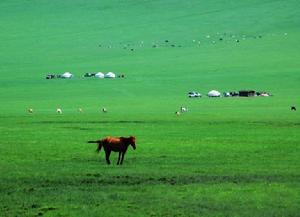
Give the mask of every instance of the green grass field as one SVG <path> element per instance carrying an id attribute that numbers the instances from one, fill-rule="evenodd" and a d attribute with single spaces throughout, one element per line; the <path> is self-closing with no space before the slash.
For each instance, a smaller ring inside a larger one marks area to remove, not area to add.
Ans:
<path id="1" fill-rule="evenodd" d="M 290 105 L 300 106 L 300 42 L 300 2 L 295 0 L 280 1 L 276 0 L 213 1 L 193 0 L 184 1 L 116 0 L 20 0 L 2 0 L 0 4 L 0 154 L 0 216 L 212 216 L 245 217 L 300 216 L 300 111 L 290 112 Z M 97 155 L 95 145 L 85 142 L 107 136 L 130 136 L 137 136 L 137 150 L 129 149 L 122 166 L 116 166 L 118 154 L 111 154 L 112 165 L 106 165 L 103 150 Z M 213 88 L 222 92 L 249 89 L 272 92 L 273 97 L 233 98 L 212 99 L 205 96 L 200 99 L 189 99 L 186 93 L 194 89 L 204 95 Z M 126 79 L 85 79 L 81 77 L 84 73 L 97 71 L 123 73 Z M 59 73 L 70 71 L 76 76 L 69 80 L 45 80 L 47 73 Z M 182 106 L 188 107 L 190 111 L 179 116 L 174 114 Z M 54 111 L 60 106 L 64 113 L 59 115 Z M 109 110 L 105 115 L 100 110 L 103 106 Z M 27 108 L 33 108 L 34 114 L 27 113 Z M 78 112 L 79 107 L 83 108 L 83 113 Z"/>

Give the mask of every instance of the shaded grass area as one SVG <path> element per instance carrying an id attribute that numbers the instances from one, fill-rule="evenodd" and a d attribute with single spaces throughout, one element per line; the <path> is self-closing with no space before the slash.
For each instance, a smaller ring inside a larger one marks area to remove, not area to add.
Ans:
<path id="1" fill-rule="evenodd" d="M 3 192 L 3 200 L 8 201 L 1 205 L 1 210 L 7 215 L 15 214 L 28 216 L 35 215 L 48 215 L 102 215 L 113 216 L 117 213 L 122 216 L 128 214 L 129 209 L 132 216 L 198 216 L 200 215 L 211 216 L 219 215 L 224 216 L 228 215 L 247 216 L 253 215 L 266 216 L 270 215 L 277 216 L 297 216 L 299 197 L 295 191 L 295 185 L 286 185 L 277 181 L 242 183 L 227 182 L 230 177 L 222 178 L 216 182 L 210 183 L 200 183 L 182 184 L 166 183 L 163 177 L 154 185 L 152 180 L 149 185 L 141 185 L 131 182 L 131 177 L 110 177 L 114 180 L 120 180 L 121 184 L 113 181 L 109 184 L 93 182 L 74 183 L 74 185 L 68 185 L 67 182 L 45 182 L 45 186 L 40 186 L 21 188 L 16 192 Z M 26 198 L 25 200 L 18 202 L 18 197 Z M 11 204 L 12 205 L 4 205 L 8 202 Z M 285 199 L 290 197 L 290 201 Z M 213 180 L 217 180 L 214 176 Z"/>
<path id="2" fill-rule="evenodd" d="M 125 175 L 122 176 L 118 175 L 105 175 L 98 173 L 89 173 L 78 175 L 78 174 L 71 177 L 65 177 L 61 179 L 51 179 L 44 177 L 45 178 L 40 177 L 15 180 L 3 179 L 1 184 L 14 182 L 14 185 L 22 186 L 22 185 L 27 187 L 22 190 L 27 191 L 34 191 L 34 189 L 49 188 L 47 190 L 68 187 L 78 187 L 79 185 L 83 188 L 89 187 L 98 188 L 104 188 L 108 186 L 142 186 L 144 187 L 150 185 L 154 187 L 156 185 L 179 185 L 204 184 L 211 185 L 218 184 L 222 185 L 227 184 L 237 184 L 241 185 L 254 184 L 286 184 L 295 185 L 299 182 L 300 176 L 298 175 L 287 174 L 281 175 L 255 174 L 227 175 L 201 175 L 196 172 L 194 175 L 162 176 L 154 175 L 150 176 L 146 174 L 141 175 L 137 173 L 135 176 Z M 1 191 L 9 195 L 16 192 L 10 187 L 14 187 L 9 185 L 2 188 Z"/>

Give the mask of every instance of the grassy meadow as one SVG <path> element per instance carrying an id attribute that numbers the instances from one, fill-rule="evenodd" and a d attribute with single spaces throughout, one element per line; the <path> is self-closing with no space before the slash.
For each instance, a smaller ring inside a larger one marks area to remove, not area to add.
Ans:
<path id="1" fill-rule="evenodd" d="M 0 174 L 0 216 L 185 216 L 239 216 L 243 217 L 300 216 L 300 111 L 290 112 L 290 106 L 294 105 L 300 110 L 300 42 L 300 3 L 295 0 L 280 1 L 276 0 L 212 1 L 196 0 L 156 0 L 88 0 L 2 0 L 0 4 Z M 96 155 L 96 146 L 85 142 L 108 136 L 130 136 L 137 136 L 137 150 L 129 148 L 122 166 L 116 165 L 118 155 L 112 152 L 111 159 L 112 165 L 106 165 L 103 151 Z M 273 97 L 234 98 L 207 98 L 205 94 L 214 88 L 221 92 L 251 89 L 270 92 Z M 96 71 L 121 73 L 126 75 L 125 79 L 106 79 L 82 78 L 83 73 Z M 45 80 L 47 73 L 60 73 L 70 71 L 76 76 L 72 79 Z M 200 99 L 189 99 L 186 94 L 192 90 L 200 91 L 204 96 Z M 176 117 L 175 113 L 182 106 L 188 107 L 189 111 Z M 60 106 L 64 113 L 60 115 L 54 111 Z M 101 107 L 107 107 L 108 113 L 101 113 Z M 34 108 L 32 115 L 27 112 L 27 108 Z"/>

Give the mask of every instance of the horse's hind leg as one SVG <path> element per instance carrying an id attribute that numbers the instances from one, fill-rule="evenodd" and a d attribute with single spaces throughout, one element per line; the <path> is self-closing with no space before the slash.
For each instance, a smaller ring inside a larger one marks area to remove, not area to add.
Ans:
<path id="1" fill-rule="evenodd" d="M 119 152 L 118 160 L 117 165 L 119 165 L 121 157 L 121 152 Z"/>
<path id="2" fill-rule="evenodd" d="M 106 160 L 107 164 L 110 164 L 110 160 L 109 159 L 111 151 L 105 151 L 106 156 Z"/>

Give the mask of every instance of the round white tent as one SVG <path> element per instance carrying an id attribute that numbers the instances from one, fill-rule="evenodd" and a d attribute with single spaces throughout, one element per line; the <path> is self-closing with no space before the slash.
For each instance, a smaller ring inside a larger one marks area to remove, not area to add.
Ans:
<path id="1" fill-rule="evenodd" d="M 221 93 L 220 92 L 215 90 L 210 90 L 212 91 L 209 91 L 207 95 L 210 97 L 220 97 L 221 95 Z"/>
<path id="2" fill-rule="evenodd" d="M 101 72 L 99 72 L 95 74 L 95 77 L 100 78 L 104 78 L 104 74 Z"/>
<path id="3" fill-rule="evenodd" d="M 112 72 L 108 72 L 105 76 L 105 78 L 114 78 L 117 76 Z"/>
<path id="4" fill-rule="evenodd" d="M 73 76 L 70 72 L 66 72 L 62 74 L 61 77 L 64 78 L 72 78 Z"/>

